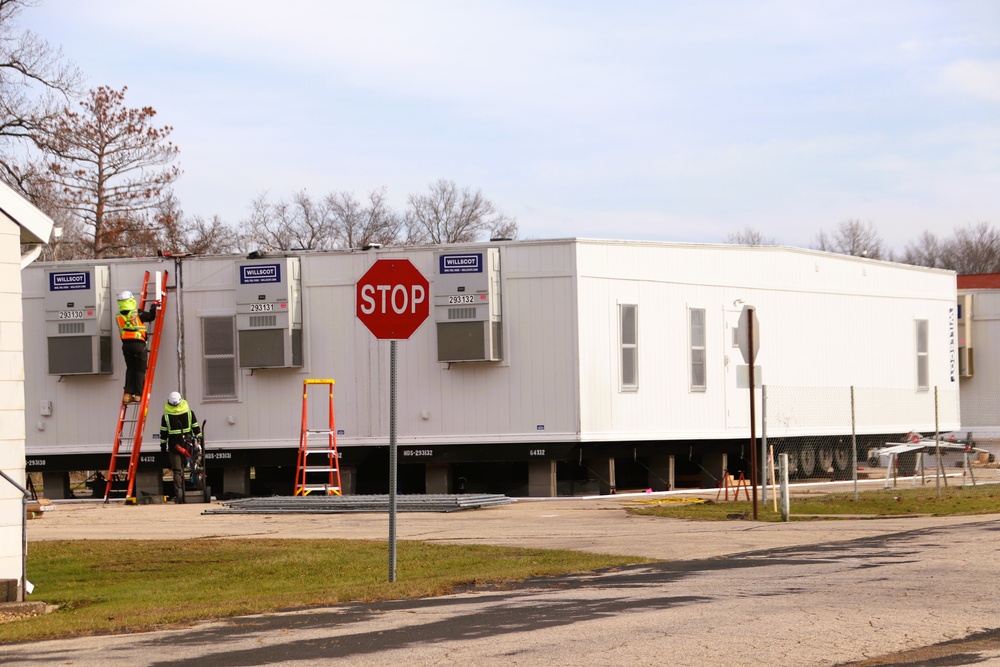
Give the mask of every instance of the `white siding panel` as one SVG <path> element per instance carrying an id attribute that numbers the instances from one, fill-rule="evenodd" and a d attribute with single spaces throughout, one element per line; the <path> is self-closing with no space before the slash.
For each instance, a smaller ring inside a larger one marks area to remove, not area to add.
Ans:
<path id="1" fill-rule="evenodd" d="M 972 329 L 973 335 L 974 374 L 971 378 L 961 378 L 962 392 L 961 410 L 963 430 L 970 430 L 985 435 L 1000 436 L 1000 340 L 1000 290 L 979 289 L 975 290 L 962 290 L 973 295 Z"/>
<path id="2" fill-rule="evenodd" d="M 950 390 L 955 388 L 948 364 L 949 309 L 954 306 L 954 276 L 949 273 L 793 249 L 726 246 L 669 246 L 580 242 L 581 325 L 584 389 L 581 393 L 584 437 L 647 438 L 672 437 L 716 437 L 726 431 L 725 393 L 732 392 L 735 409 L 748 404 L 748 392 L 735 387 L 725 363 L 746 364 L 725 338 L 725 329 L 712 321 L 722 313 L 749 303 L 756 307 L 760 326 L 760 352 L 756 363 L 762 366 L 765 384 L 814 387 L 854 386 L 915 388 L 915 320 L 930 320 L 931 384 Z M 617 303 L 639 304 L 639 391 L 632 396 L 618 391 Z M 707 309 L 709 390 L 701 394 L 688 391 L 688 349 L 686 308 L 689 304 Z M 609 359 L 606 369 L 587 370 L 589 359 Z"/>
<path id="3" fill-rule="evenodd" d="M 20 305 L 22 290 L 20 264 L 20 227 L 0 212 L 0 319 L 0 384 L 3 396 L 0 406 L 0 449 L 0 466 L 8 476 L 24 486 L 25 452 L 24 371 L 21 355 L 23 342 L 22 327 L 22 311 Z M 22 572 L 21 547 L 21 529 L 23 513 L 22 495 L 6 480 L 0 479 L 0 578 L 20 579 Z"/>
<path id="4" fill-rule="evenodd" d="M 948 311 L 955 306 L 955 280 L 951 273 L 795 249 L 599 241 L 558 240 L 501 244 L 503 361 L 439 364 L 433 314 L 398 350 L 398 435 L 400 444 L 482 443 L 531 441 L 699 439 L 745 435 L 748 390 L 735 387 L 735 366 L 745 363 L 730 345 L 727 324 L 746 302 L 757 307 L 764 382 L 772 386 L 889 388 L 912 391 L 915 381 L 914 321 L 930 320 L 932 384 L 948 387 Z M 200 317 L 235 314 L 236 256 L 184 259 L 184 370 L 178 364 L 177 294 L 172 292 L 164 331 L 148 436 L 156 431 L 163 397 L 185 378 L 188 396 L 215 447 L 295 447 L 298 441 L 303 379 L 334 378 L 337 428 L 343 429 L 340 446 L 386 444 L 389 436 L 389 341 L 378 341 L 355 316 L 355 283 L 377 258 L 407 256 L 434 285 L 434 247 L 352 252 L 301 254 L 304 368 L 238 370 L 236 400 L 204 401 Z M 25 269 L 26 359 L 29 452 L 110 452 L 124 372 L 119 341 L 113 343 L 114 375 L 60 378 L 48 376 L 43 323 L 43 266 Z M 621 392 L 618 305 L 638 305 L 638 392 Z M 688 311 L 692 307 L 706 310 L 706 391 L 689 391 Z M 175 269 L 173 261 L 110 260 L 112 289 L 137 289 L 143 269 Z M 43 432 L 35 429 L 39 400 L 52 400 L 53 412 Z"/>

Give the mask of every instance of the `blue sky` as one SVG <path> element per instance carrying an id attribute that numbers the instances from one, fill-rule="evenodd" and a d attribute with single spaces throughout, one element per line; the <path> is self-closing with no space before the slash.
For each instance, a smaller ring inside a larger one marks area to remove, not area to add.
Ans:
<path id="1" fill-rule="evenodd" d="M 778 1 L 426 1 L 46 0 L 21 14 L 21 24 L 62 48 L 87 76 L 89 86 L 128 86 L 127 105 L 155 107 L 158 124 L 172 125 L 184 174 L 174 187 L 185 213 L 239 222 L 262 192 L 281 200 L 302 189 L 317 197 L 336 191 L 353 191 L 360 197 L 383 186 L 396 207 L 441 177 L 481 191 L 518 221 L 523 238 L 587 237 L 723 243 L 729 234 L 751 226 L 783 244 L 807 246 L 846 219 L 869 220 L 892 248 L 899 250 L 926 230 L 947 238 L 955 228 L 984 221 L 1000 227 L 1000 1 Z"/>

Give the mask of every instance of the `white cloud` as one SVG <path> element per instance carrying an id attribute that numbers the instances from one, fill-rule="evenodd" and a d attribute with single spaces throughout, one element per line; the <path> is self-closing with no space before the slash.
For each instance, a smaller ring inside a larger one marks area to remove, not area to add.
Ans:
<path id="1" fill-rule="evenodd" d="M 978 60 L 962 60 L 946 66 L 942 73 L 942 79 L 945 86 L 949 89 L 970 95 L 981 99 L 993 101 L 1000 101 L 1000 60 L 987 62 Z"/>

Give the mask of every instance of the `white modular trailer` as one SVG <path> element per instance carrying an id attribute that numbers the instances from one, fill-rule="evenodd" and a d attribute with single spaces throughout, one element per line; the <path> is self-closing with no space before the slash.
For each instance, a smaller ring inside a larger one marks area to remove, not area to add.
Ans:
<path id="1" fill-rule="evenodd" d="M 581 437 L 585 439 L 706 440 L 747 437 L 749 424 L 749 396 L 746 379 L 747 363 L 737 345 L 737 329 L 742 309 L 753 306 L 759 322 L 756 384 L 807 389 L 838 388 L 884 391 L 877 417 L 863 419 L 855 428 L 864 434 L 935 430 L 935 414 L 921 409 L 938 389 L 940 429 L 947 430 L 958 425 L 958 399 L 955 273 L 797 248 L 588 242 L 577 243 L 576 281 L 579 306 Z M 850 419 L 830 418 L 829 406 L 798 406 L 793 419 L 767 418 L 771 437 L 851 433 Z M 609 354 L 620 343 L 621 333 L 616 310 L 633 305 L 638 322 L 638 375 L 633 386 L 623 386 L 619 359 Z M 693 362 L 703 358 L 702 376 L 694 378 Z"/>
<path id="2" fill-rule="evenodd" d="M 959 370 L 962 396 L 961 419 L 963 431 L 972 432 L 978 440 L 1000 441 L 1000 353 L 1000 274 L 958 276 L 959 330 Z"/>
<path id="3" fill-rule="evenodd" d="M 563 239 L 347 251 L 282 253 L 251 259 L 234 256 L 147 258 L 30 267 L 24 271 L 28 470 L 100 469 L 109 456 L 125 368 L 116 342 L 112 373 L 50 375 L 45 325 L 48 273 L 106 265 L 109 291 L 138 288 L 144 271 L 169 270 L 171 290 L 153 396 L 180 388 L 206 426 L 210 468 L 240 469 L 282 467 L 289 489 L 300 428 L 304 378 L 335 378 L 336 427 L 342 467 L 356 472 L 357 492 L 375 492 L 383 484 L 390 425 L 390 342 L 376 339 L 356 316 L 356 282 L 377 259 L 406 257 L 429 280 L 432 299 L 429 319 L 407 340 L 398 343 L 397 424 L 400 463 L 436 476 L 449 491 L 482 488 L 471 476 L 496 476 L 498 461 L 515 466 L 549 462 L 554 480 L 557 460 L 588 469 L 586 461 L 731 450 L 749 439 L 749 391 L 739 381 L 746 369 L 733 333 L 744 305 L 755 307 L 760 325 L 757 364 L 765 384 L 792 387 L 887 388 L 893 397 L 863 428 L 882 435 L 934 429 L 934 415 L 909 409 L 937 389 L 943 392 L 941 430 L 958 429 L 955 327 L 956 290 L 954 273 L 791 248 Z M 802 408 L 779 435 L 841 435 L 851 428 L 815 408 Z M 286 283 L 260 290 L 258 305 L 246 287 L 271 267 Z M 151 406 L 144 463 L 154 467 L 159 404 Z M 255 326 L 272 329 L 266 340 L 246 332 Z M 289 309 L 291 317 L 251 319 Z M 504 478 L 517 488 L 528 472 Z M 256 352 L 246 355 L 240 347 L 253 344 Z"/>

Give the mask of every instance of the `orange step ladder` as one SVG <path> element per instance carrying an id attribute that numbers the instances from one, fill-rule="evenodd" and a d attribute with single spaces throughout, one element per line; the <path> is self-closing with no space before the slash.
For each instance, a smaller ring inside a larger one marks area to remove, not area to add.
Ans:
<path id="1" fill-rule="evenodd" d="M 305 496 L 313 492 L 321 492 L 325 495 L 342 495 L 334 416 L 333 388 L 335 381 L 331 379 L 304 379 L 303 391 L 302 417 L 294 496 Z M 310 429 L 308 419 L 309 385 L 322 385 L 328 387 L 328 427 L 320 429 Z"/>
<path id="2" fill-rule="evenodd" d="M 152 327 L 147 326 L 147 342 L 148 354 L 146 375 L 140 403 L 124 403 L 120 406 L 111 459 L 108 467 L 106 488 L 104 496 L 105 503 L 109 501 L 116 477 L 120 477 L 123 467 L 127 484 L 125 494 L 126 502 L 134 498 L 135 479 L 140 457 L 143 430 L 145 426 L 154 378 L 167 302 L 166 284 L 168 272 L 156 272 L 153 284 L 155 294 L 149 295 L 150 279 L 150 271 L 145 271 L 138 307 L 142 310 L 147 310 L 147 306 L 156 301 L 160 302 L 156 318 L 150 323 Z"/>

